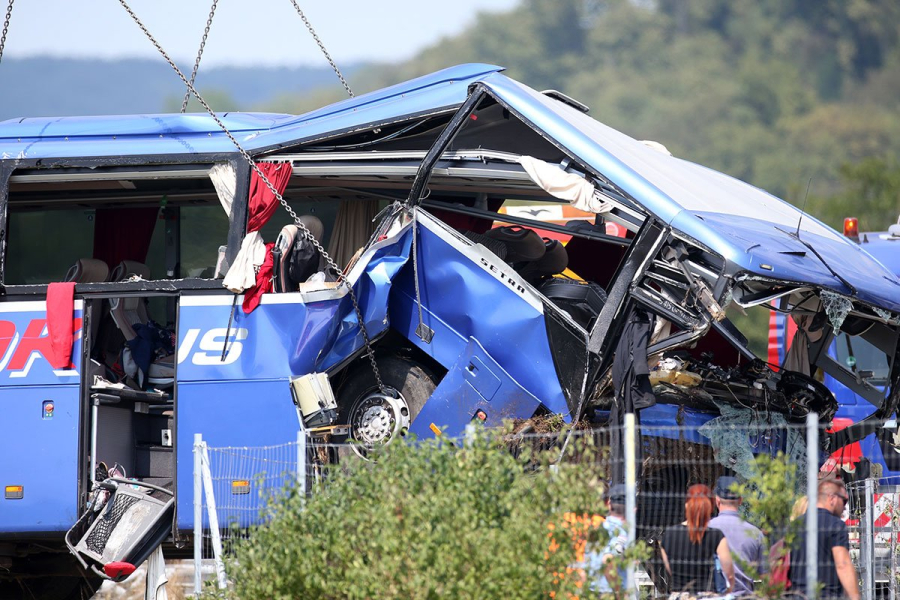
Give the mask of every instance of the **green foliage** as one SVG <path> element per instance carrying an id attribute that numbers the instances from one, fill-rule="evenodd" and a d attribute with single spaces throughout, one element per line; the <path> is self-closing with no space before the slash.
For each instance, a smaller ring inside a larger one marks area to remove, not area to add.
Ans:
<path id="1" fill-rule="evenodd" d="M 216 89 L 198 89 L 199 93 L 207 103 L 215 112 L 219 113 L 231 111 L 238 109 L 238 104 L 226 90 Z M 179 96 L 168 96 L 164 102 L 164 111 L 175 113 L 180 112 L 184 97 L 183 93 Z M 191 94 L 186 110 L 187 113 L 206 113 L 206 111 L 196 98 Z"/>
<path id="2" fill-rule="evenodd" d="M 766 306 L 759 306 L 743 309 L 733 304 L 727 308 L 727 317 L 748 340 L 748 346 L 755 356 L 765 361 L 768 357 L 768 326 L 770 311 Z"/>
<path id="3" fill-rule="evenodd" d="M 533 453 L 524 448 L 516 457 L 495 433 L 481 430 L 460 448 L 440 439 L 423 442 L 394 443 L 381 451 L 373 462 L 355 462 L 337 469 L 325 485 L 306 499 L 290 489 L 269 523 L 255 531 L 249 541 L 239 546 L 227 569 L 233 584 L 226 597 L 238 599 L 286 598 L 354 599 L 379 598 L 416 599 L 449 598 L 545 598 L 555 589 L 558 598 L 575 591 L 577 576 L 572 573 L 555 582 L 575 560 L 578 529 L 570 526 L 571 514 L 603 513 L 599 490 L 601 481 L 593 448 L 578 443 L 571 447 L 580 459 L 549 466 L 560 450 Z M 605 533 L 601 528 L 595 533 L 602 538 Z"/>
<path id="4" fill-rule="evenodd" d="M 802 520 L 791 521 L 792 508 L 799 497 L 796 492 L 798 487 L 797 468 L 782 452 L 776 456 L 760 455 L 756 458 L 754 474 L 745 484 L 738 486 L 737 490 L 744 499 L 744 508 L 749 521 L 757 525 L 770 542 L 784 540 L 781 556 L 794 542 L 802 525 Z M 760 573 L 755 565 L 748 564 L 735 557 L 742 570 L 750 577 L 761 582 L 754 590 L 757 597 L 766 598 L 781 598 L 785 590 L 782 584 L 773 583 L 770 572 Z"/>
<path id="5" fill-rule="evenodd" d="M 834 227 L 840 229 L 844 218 L 853 216 L 859 218 L 859 231 L 885 231 L 889 225 L 896 223 L 900 212 L 900 164 L 897 160 L 873 156 L 864 159 L 857 163 L 844 163 L 839 170 L 844 184 L 844 189 L 833 197 L 826 200 L 819 198 L 815 199 L 815 205 L 821 218 Z"/>
<path id="6" fill-rule="evenodd" d="M 754 184 L 800 206 L 811 179 L 808 211 L 836 226 L 849 209 L 880 231 L 897 218 L 882 220 L 893 210 L 873 205 L 881 200 L 852 201 L 856 181 L 841 171 L 841 165 L 854 165 L 873 157 L 900 157 L 900 46 L 896 24 L 900 19 L 900 4 L 892 0 L 759 0 L 751 3 L 726 0 L 607 0 L 595 3 L 578 0 L 524 0 L 517 8 L 503 13 L 481 14 L 471 28 L 456 36 L 439 40 L 412 60 L 398 65 L 377 66 L 354 74 L 352 82 L 356 91 L 371 90 L 462 62 L 485 62 L 507 66 L 509 75 L 537 89 L 557 88 L 589 105 L 595 118 L 636 138 L 658 140 L 679 157 L 698 162 Z M 308 110 L 327 98 L 319 94 L 313 100 L 283 97 L 273 106 L 280 110 Z M 330 85 L 327 99 L 341 99 L 339 85 Z"/>

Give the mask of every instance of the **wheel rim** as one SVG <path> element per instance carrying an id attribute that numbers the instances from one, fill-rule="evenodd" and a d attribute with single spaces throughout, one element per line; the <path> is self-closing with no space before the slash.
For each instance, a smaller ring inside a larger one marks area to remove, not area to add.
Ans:
<path id="1" fill-rule="evenodd" d="M 351 410 L 350 419 L 351 436 L 365 446 L 371 448 L 375 446 L 385 444 L 408 429 L 410 422 L 408 405 L 402 395 L 388 387 L 388 391 L 396 393 L 396 398 L 378 391 L 371 392 L 357 402 Z"/>

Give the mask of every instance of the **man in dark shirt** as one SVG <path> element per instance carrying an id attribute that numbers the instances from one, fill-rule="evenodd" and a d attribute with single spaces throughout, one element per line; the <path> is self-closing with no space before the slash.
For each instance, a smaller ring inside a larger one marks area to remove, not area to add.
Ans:
<path id="1" fill-rule="evenodd" d="M 818 488 L 817 506 L 808 510 L 818 510 L 818 529 L 817 566 L 817 579 L 822 588 L 820 598 L 848 598 L 852 600 L 859 600 L 860 596 L 856 571 L 851 561 L 849 553 L 849 540 L 847 527 L 840 517 L 849 498 L 843 482 L 839 480 L 828 479 L 820 482 Z M 804 527 L 791 549 L 790 568 L 791 592 L 806 595 L 806 531 Z"/>

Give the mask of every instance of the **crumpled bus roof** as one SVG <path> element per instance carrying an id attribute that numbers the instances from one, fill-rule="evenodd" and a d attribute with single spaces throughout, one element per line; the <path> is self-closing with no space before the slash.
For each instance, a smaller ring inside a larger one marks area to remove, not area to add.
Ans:
<path id="1" fill-rule="evenodd" d="M 831 290 L 900 313 L 900 280 L 856 244 L 796 208 L 758 188 L 708 168 L 666 155 L 607 126 L 566 104 L 538 92 L 499 73 L 503 68 L 484 64 L 466 64 L 447 69 L 298 116 L 272 114 L 224 113 L 221 118 L 245 149 L 254 154 L 370 127 L 454 109 L 464 101 L 470 84 L 482 83 L 491 95 L 625 191 L 652 214 L 726 258 L 741 271 L 767 278 L 803 283 Z M 0 159 L 76 158 L 233 153 L 236 149 L 209 116 L 176 114 L 99 117 L 27 118 L 0 122 Z M 814 246 L 814 253 L 801 241 Z"/>
<path id="2" fill-rule="evenodd" d="M 152 155 L 172 155 L 234 153 L 236 148 L 210 116 L 203 114 L 159 114 L 149 115 L 20 118 L 0 122 L 0 159 L 78 158 Z M 262 113 L 223 113 L 220 118 L 243 147 L 250 152 L 292 145 L 379 123 L 454 109 L 465 100 L 469 85 L 485 75 L 503 69 L 497 66 L 481 64 L 467 64 L 446 69 L 383 89 L 336 103 L 300 116 Z"/>

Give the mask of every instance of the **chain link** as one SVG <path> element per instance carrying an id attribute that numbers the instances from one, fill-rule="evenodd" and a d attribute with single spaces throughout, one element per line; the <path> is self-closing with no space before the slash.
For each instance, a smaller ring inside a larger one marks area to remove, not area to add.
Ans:
<path id="1" fill-rule="evenodd" d="M 333 60 L 307 18 L 299 6 L 296 0 L 291 0 L 294 7 L 317 44 L 339 79 L 345 89 L 351 98 L 355 96 L 336 64 Z"/>
<path id="2" fill-rule="evenodd" d="M 190 79 L 190 84 L 193 85 L 195 81 L 201 59 L 209 33 L 216 9 L 218 0 L 213 0 L 211 8 L 194 65 Z M 181 108 L 181 114 L 185 113 L 187 108 L 190 96 L 190 89 L 186 89 L 185 94 Z"/>
<path id="3" fill-rule="evenodd" d="M 0 35 L 0 61 L 2 61 L 3 52 L 5 45 L 6 40 L 14 2 L 14 0 L 9 0 L 8 7 L 5 16 L 2 32 Z"/>
<path id="4" fill-rule="evenodd" d="M 382 394 L 394 396 L 384 385 L 376 362 L 374 352 L 357 299 L 355 292 L 340 268 L 303 223 L 287 202 L 263 173 L 251 156 L 242 146 L 201 96 L 133 11 L 125 0 L 119 0 L 123 7 L 167 62 L 177 74 L 190 91 L 232 143 L 251 168 L 288 213 L 303 234 L 321 254 L 329 266 L 338 274 L 339 280 L 346 288 L 351 299 L 364 340 L 367 354 L 379 389 Z"/>

